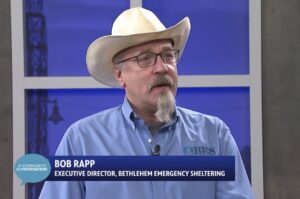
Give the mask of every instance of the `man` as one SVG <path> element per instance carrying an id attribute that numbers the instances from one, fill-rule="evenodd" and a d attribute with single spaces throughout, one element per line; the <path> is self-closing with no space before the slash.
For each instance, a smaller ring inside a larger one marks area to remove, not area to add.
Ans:
<path id="1" fill-rule="evenodd" d="M 112 30 L 112 35 L 99 38 L 91 44 L 87 52 L 87 63 L 90 74 L 97 80 L 110 86 L 125 88 L 126 96 L 122 105 L 96 114 L 81 120 L 72 125 L 67 131 L 57 150 L 57 155 L 151 155 L 156 150 L 154 146 L 160 146 L 159 154 L 164 155 L 197 155 L 189 148 L 194 147 L 209 146 L 209 155 L 235 155 L 236 181 L 208 182 L 150 181 L 132 182 L 124 181 L 114 182 L 110 181 L 100 182 L 93 181 L 79 182 L 46 182 L 39 198 L 57 199 L 61 198 L 80 199 L 84 198 L 91 199 L 97 198 L 114 199 L 146 199 L 150 198 L 163 199 L 192 199 L 196 198 L 213 199 L 239 199 L 254 198 L 237 146 L 227 126 L 217 118 L 175 106 L 175 100 L 178 78 L 176 65 L 183 51 L 189 35 L 190 29 L 189 19 L 185 18 L 173 27 L 166 29 L 156 16 L 151 12 L 142 8 L 132 8 L 124 12 L 115 20 Z"/>

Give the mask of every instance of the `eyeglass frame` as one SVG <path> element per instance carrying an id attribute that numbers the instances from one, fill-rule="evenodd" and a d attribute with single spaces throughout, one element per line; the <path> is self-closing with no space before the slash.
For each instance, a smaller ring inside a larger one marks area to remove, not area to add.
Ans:
<path id="1" fill-rule="evenodd" d="M 180 50 L 174 49 L 166 49 L 168 50 L 164 50 L 159 53 L 149 52 L 142 53 L 136 56 L 131 57 L 123 60 L 121 60 L 115 63 L 116 64 L 125 63 L 123 62 L 132 61 L 136 61 L 139 67 L 142 68 L 147 68 L 153 66 L 157 63 L 157 57 L 160 56 L 162 61 L 163 61 L 164 64 L 171 64 L 178 63 Z M 155 60 L 153 64 L 152 65 L 142 66 L 140 64 L 138 57 L 142 55 L 144 55 L 145 54 L 150 54 L 155 55 Z M 163 53 L 167 51 L 172 51 L 176 53 L 175 55 L 177 56 L 176 59 L 176 61 L 172 63 L 165 63 L 165 62 L 162 56 L 162 52 Z"/>

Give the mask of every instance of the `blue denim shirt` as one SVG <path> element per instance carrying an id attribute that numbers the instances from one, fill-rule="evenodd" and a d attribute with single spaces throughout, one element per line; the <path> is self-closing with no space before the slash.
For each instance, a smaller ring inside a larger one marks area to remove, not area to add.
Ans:
<path id="1" fill-rule="evenodd" d="M 117 107 L 103 111 L 88 117 L 80 120 L 69 127 L 62 140 L 57 150 L 56 155 L 74 155 L 81 156 L 88 155 L 92 156 L 115 155 L 150 155 L 156 145 L 161 145 L 160 155 L 235 155 L 235 181 L 123 181 L 76 181 L 46 182 L 40 195 L 40 199 L 134 199 L 244 199 L 252 199 L 254 196 L 237 146 L 228 128 L 223 121 L 217 118 L 182 108 L 176 106 L 176 116 L 173 121 L 161 127 L 157 133 L 151 134 L 143 120 L 136 116 L 126 98 L 123 104 Z"/>

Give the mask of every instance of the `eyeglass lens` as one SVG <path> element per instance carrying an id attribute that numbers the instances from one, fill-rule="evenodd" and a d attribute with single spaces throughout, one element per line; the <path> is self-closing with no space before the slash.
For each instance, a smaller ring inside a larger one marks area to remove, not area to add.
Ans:
<path id="1" fill-rule="evenodd" d="M 159 55 L 162 59 L 165 64 L 173 64 L 177 62 L 178 56 L 178 50 L 166 50 L 159 53 L 160 54 L 150 53 L 145 53 L 138 56 L 137 59 L 138 63 L 140 67 L 147 67 L 152 66 L 156 63 L 157 59 L 157 56 Z"/>

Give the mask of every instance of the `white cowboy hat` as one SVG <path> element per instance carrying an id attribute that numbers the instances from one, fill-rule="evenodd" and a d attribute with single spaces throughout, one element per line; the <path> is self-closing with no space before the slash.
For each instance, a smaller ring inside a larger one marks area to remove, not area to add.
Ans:
<path id="1" fill-rule="evenodd" d="M 174 43 L 174 48 L 180 50 L 180 56 L 182 54 L 190 32 L 190 22 L 188 16 L 175 25 L 167 29 L 165 27 L 155 15 L 150 11 L 140 7 L 136 7 L 127 10 L 120 14 L 114 22 L 112 29 L 112 35 L 104 36 L 99 38 L 92 42 L 87 51 L 86 61 L 89 72 L 96 80 L 109 86 L 116 87 L 120 87 L 113 74 L 113 57 L 119 52 L 127 48 L 154 40 L 165 39 L 172 39 Z"/>

